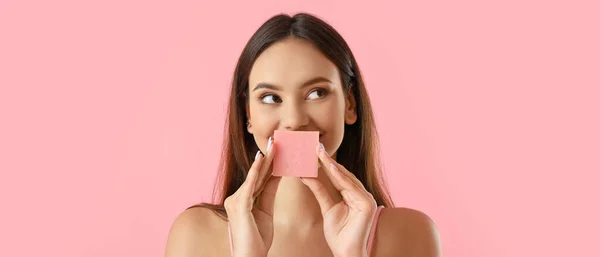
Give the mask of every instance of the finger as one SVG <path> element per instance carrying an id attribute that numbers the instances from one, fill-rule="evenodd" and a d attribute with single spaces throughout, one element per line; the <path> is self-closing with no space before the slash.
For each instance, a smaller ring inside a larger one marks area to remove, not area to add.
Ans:
<path id="1" fill-rule="evenodd" d="M 336 162 L 329 158 L 329 159 L 333 161 L 331 165 L 336 167 L 339 172 L 347 178 L 353 182 L 355 191 L 350 192 L 350 199 L 352 199 L 359 203 L 361 203 L 357 205 L 364 206 L 366 209 L 369 205 L 369 203 L 375 201 L 373 195 L 368 191 L 367 191 L 365 187 L 357 177 L 340 164 Z"/>
<path id="2" fill-rule="evenodd" d="M 262 190 L 259 194 L 258 208 L 259 208 L 263 211 L 268 214 L 272 217 L 274 209 L 275 198 L 277 191 L 279 185 L 282 177 L 271 176 L 265 183 Z"/>
<path id="3" fill-rule="evenodd" d="M 363 184 L 354 174 L 349 171 L 342 165 L 336 162 L 330 156 L 329 158 L 332 162 L 338 169 L 341 173 L 341 174 L 345 176 L 349 179 L 359 188 L 366 190 Z"/>
<path id="4" fill-rule="evenodd" d="M 274 157 L 276 153 L 276 149 L 274 140 L 270 137 L 269 141 L 264 159 L 261 164 L 259 171 L 259 178 L 255 183 L 256 187 L 253 193 L 256 197 L 264 188 L 268 179 L 270 179 L 272 172 L 272 164 Z"/>
<path id="5" fill-rule="evenodd" d="M 317 152 L 319 160 L 322 162 L 326 172 L 325 172 L 332 182 L 332 183 L 337 190 L 340 191 L 347 189 L 348 186 L 341 185 L 343 181 L 350 181 L 351 185 L 357 186 L 351 180 L 341 173 L 337 167 L 335 162 L 326 152 L 322 150 L 320 146 L 317 146 Z M 332 169 L 335 168 L 335 170 Z"/>
<path id="6" fill-rule="evenodd" d="M 339 186 L 338 188 L 335 183 L 333 183 L 336 188 L 342 193 L 347 190 L 353 197 L 346 197 L 343 199 L 352 200 L 352 199 L 356 200 L 354 206 L 361 206 L 359 209 L 369 208 L 372 197 L 361 182 L 351 173 L 327 154 L 320 145 L 318 148 L 318 153 L 319 159 L 323 162 L 327 169 L 326 168 L 327 173 L 332 181 L 336 181 Z"/>
<path id="7" fill-rule="evenodd" d="M 345 190 L 341 192 L 341 194 L 345 203 L 351 208 L 355 210 L 360 210 L 356 204 L 357 200 L 354 196 L 350 191 Z"/>
<path id="8" fill-rule="evenodd" d="M 321 212 L 323 216 L 332 208 L 335 204 L 331 196 L 324 186 L 318 179 L 314 178 L 300 178 L 301 181 L 312 191 L 320 206 Z"/>
<path id="9" fill-rule="evenodd" d="M 340 183 L 343 188 L 340 192 L 342 195 L 345 203 L 349 206 L 355 210 L 360 211 L 366 211 L 371 209 L 372 203 L 374 200 L 367 191 L 353 183 L 352 180 L 342 174 L 334 163 L 331 163 L 330 166 L 331 173 Z"/>
<path id="10" fill-rule="evenodd" d="M 338 163 L 332 158 L 330 156 L 326 151 L 322 151 L 325 149 L 320 147 L 319 146 L 317 154 L 319 155 L 319 157 L 320 161 L 324 163 L 326 166 L 331 164 L 331 163 L 335 164 L 338 169 L 342 174 L 350 179 L 358 188 L 362 188 L 365 192 L 367 192 L 364 186 L 360 180 L 358 180 L 354 174 L 349 171 L 342 165 Z"/>
<path id="11" fill-rule="evenodd" d="M 329 178 L 335 188 L 339 191 L 341 191 L 343 188 L 339 183 L 333 176 L 329 170 L 329 166 L 328 166 L 330 162 L 325 158 L 323 157 L 321 151 L 322 153 L 320 146 L 317 146 L 316 151 L 319 160 L 320 161 L 318 162 L 323 164 L 321 165 L 326 174 Z"/>
<path id="12" fill-rule="evenodd" d="M 262 154 L 259 149 L 255 156 L 255 159 L 248 172 L 247 178 L 246 179 L 242 185 L 243 189 L 242 192 L 244 196 L 244 198 L 247 198 L 252 195 L 252 193 L 254 190 L 259 171 L 262 165 L 262 162 L 264 158 Z"/>
<path id="13" fill-rule="evenodd" d="M 327 165 L 328 169 L 328 173 L 330 173 L 334 179 L 338 182 L 341 187 L 340 191 L 346 190 L 353 191 L 358 191 L 359 188 L 357 186 L 351 179 L 341 173 L 341 172 L 334 163 L 329 163 L 329 165 Z"/>

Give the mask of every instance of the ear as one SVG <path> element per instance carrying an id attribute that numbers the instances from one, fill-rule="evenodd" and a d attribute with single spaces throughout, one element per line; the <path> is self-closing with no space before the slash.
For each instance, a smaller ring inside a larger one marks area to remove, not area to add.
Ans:
<path id="1" fill-rule="evenodd" d="M 354 124 L 357 120 L 356 104 L 356 100 L 354 96 L 353 89 L 353 85 L 350 85 L 350 86 L 347 93 L 346 92 L 345 107 L 345 112 L 344 119 L 346 124 L 350 125 Z"/>
<path id="2" fill-rule="evenodd" d="M 245 111 L 246 119 L 248 122 L 247 124 L 243 124 L 246 126 L 247 131 L 251 134 L 253 134 L 252 123 L 250 119 L 249 105 L 247 100 L 246 102 L 245 105 Z"/>

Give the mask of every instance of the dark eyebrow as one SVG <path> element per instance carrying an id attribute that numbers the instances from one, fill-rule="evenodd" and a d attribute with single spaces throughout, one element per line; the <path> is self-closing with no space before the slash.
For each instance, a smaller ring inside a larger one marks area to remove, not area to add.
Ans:
<path id="1" fill-rule="evenodd" d="M 316 77 L 307 81 L 302 84 L 301 88 L 303 88 L 307 86 L 321 82 L 325 82 L 332 83 L 331 81 L 323 77 L 319 77 L 321 76 L 317 77 Z M 255 91 L 262 88 L 274 90 L 279 91 L 281 91 L 281 88 L 275 85 L 269 84 L 270 83 L 260 82 L 262 83 L 258 83 L 257 86 L 251 91 Z"/>

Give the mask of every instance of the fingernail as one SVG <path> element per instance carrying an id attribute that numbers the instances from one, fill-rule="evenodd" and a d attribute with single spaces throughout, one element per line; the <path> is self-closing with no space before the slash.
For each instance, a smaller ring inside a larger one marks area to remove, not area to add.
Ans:
<path id="1" fill-rule="evenodd" d="M 333 170 L 337 171 L 338 169 L 336 165 L 334 163 L 330 163 L 330 168 L 331 166 L 333 172 Z"/>
<path id="2" fill-rule="evenodd" d="M 258 150 L 255 156 L 255 160 L 258 158 L 261 153 L 260 150 Z"/>
<path id="3" fill-rule="evenodd" d="M 267 148 L 267 153 L 269 151 L 272 145 L 272 137 L 269 137 Z"/>
<path id="4" fill-rule="evenodd" d="M 322 151 L 326 153 L 324 146 L 322 143 L 319 143 L 319 146 L 321 150 Z"/>

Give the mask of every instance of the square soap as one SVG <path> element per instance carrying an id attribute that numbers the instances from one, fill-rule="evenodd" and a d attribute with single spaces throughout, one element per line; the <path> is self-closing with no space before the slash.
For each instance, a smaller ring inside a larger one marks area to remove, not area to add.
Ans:
<path id="1" fill-rule="evenodd" d="M 319 131 L 282 131 L 276 130 L 274 133 L 274 139 L 277 149 L 273 161 L 273 176 L 316 177 L 318 176 L 318 157 L 315 150 L 319 142 Z"/>

